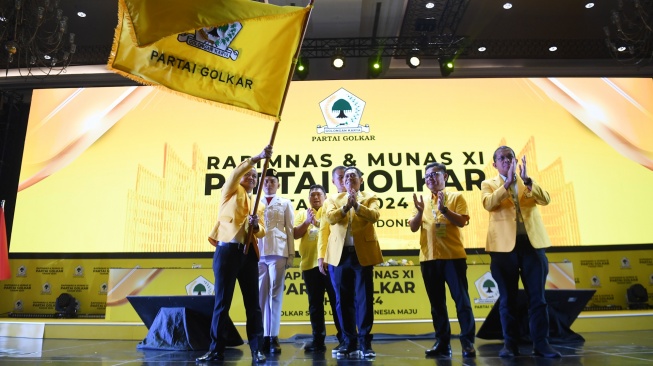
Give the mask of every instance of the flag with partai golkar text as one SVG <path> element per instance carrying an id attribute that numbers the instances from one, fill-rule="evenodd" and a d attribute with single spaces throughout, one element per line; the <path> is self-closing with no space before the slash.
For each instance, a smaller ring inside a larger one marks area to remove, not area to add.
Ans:
<path id="1" fill-rule="evenodd" d="M 163 87 L 169 90 L 203 100 L 246 110 L 270 119 L 279 120 L 287 85 L 312 6 L 304 7 L 271 5 L 248 0 L 119 0 L 119 18 L 108 66 L 110 70 L 143 84 Z"/>

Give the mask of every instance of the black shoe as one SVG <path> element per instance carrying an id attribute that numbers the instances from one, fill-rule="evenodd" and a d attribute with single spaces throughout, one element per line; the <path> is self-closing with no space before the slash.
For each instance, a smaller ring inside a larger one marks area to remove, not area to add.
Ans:
<path id="1" fill-rule="evenodd" d="M 263 338 L 263 342 L 260 348 L 264 353 L 269 353 L 270 351 L 271 337 L 267 336 L 266 336 L 264 337 Z"/>
<path id="2" fill-rule="evenodd" d="M 534 347 L 533 351 L 533 355 L 546 358 L 558 358 L 562 357 L 561 353 L 557 351 L 549 345 L 548 344 L 542 346 Z"/>
<path id="3" fill-rule="evenodd" d="M 362 348 L 362 356 L 365 358 L 372 358 L 376 357 L 376 354 L 374 350 L 372 349 L 371 344 L 365 344 Z"/>
<path id="4" fill-rule="evenodd" d="M 197 358 L 196 357 L 196 362 L 203 362 L 220 361 L 224 360 L 224 353 L 219 351 L 210 351 L 205 354 Z"/>
<path id="5" fill-rule="evenodd" d="M 326 347 L 324 343 L 325 342 L 312 341 L 307 343 L 306 343 L 304 347 L 304 351 L 307 353 L 321 353 L 326 351 Z"/>
<path id="6" fill-rule="evenodd" d="M 425 352 L 426 356 L 431 357 L 449 357 L 449 359 L 452 355 L 450 344 L 444 344 L 439 341 L 436 341 L 432 348 L 426 350 Z"/>
<path id="7" fill-rule="evenodd" d="M 336 358 L 343 358 L 358 359 L 363 358 L 363 353 L 359 350 L 357 345 L 351 345 L 347 346 L 343 346 L 336 354 Z"/>
<path id="8" fill-rule="evenodd" d="M 277 336 L 272 336 L 274 337 L 270 337 L 270 345 L 269 349 L 271 353 L 277 353 L 275 354 L 281 353 L 281 347 Z"/>
<path id="9" fill-rule="evenodd" d="M 332 350 L 332 354 L 336 354 L 341 350 L 345 348 L 345 343 L 344 341 L 340 341 L 340 343 Z"/>
<path id="10" fill-rule="evenodd" d="M 499 352 L 499 357 L 504 358 L 509 358 L 513 357 L 518 356 L 520 355 L 518 347 L 512 345 L 504 344 L 504 346 Z"/>
<path id="11" fill-rule="evenodd" d="M 475 358 L 476 356 L 476 352 L 473 345 L 469 345 L 467 346 L 463 346 L 462 349 L 462 354 L 463 358 Z"/>
<path id="12" fill-rule="evenodd" d="M 252 362 L 257 363 L 265 363 L 266 361 L 266 356 L 262 353 L 259 351 L 252 351 Z"/>

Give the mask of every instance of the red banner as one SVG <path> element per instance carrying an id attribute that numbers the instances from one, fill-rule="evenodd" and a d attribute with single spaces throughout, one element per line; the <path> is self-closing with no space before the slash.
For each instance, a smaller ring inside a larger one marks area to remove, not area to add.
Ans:
<path id="1" fill-rule="evenodd" d="M 0 208 L 0 280 L 6 280 L 11 278 L 11 274 L 9 265 L 8 254 L 8 244 L 6 232 L 6 228 L 4 212 L 4 208 Z"/>

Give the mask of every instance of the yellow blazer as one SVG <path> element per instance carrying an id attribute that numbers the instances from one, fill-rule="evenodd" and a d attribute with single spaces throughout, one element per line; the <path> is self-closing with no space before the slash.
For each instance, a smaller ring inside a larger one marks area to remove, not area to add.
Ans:
<path id="1" fill-rule="evenodd" d="M 254 167 L 250 158 L 240 163 L 226 180 L 222 188 L 222 194 L 217 222 L 210 233 L 208 239 L 211 244 L 215 246 L 218 241 L 229 242 L 234 240 L 241 241 L 245 241 L 245 238 L 237 237 L 241 229 L 244 230 L 244 235 L 247 236 L 248 224 L 248 218 L 249 212 L 252 208 L 253 202 L 249 197 L 247 192 L 240 184 L 240 179 Z M 253 239 L 252 247 L 258 255 L 257 237 L 260 238 L 265 236 L 264 213 L 264 205 L 259 205 L 257 212 L 259 220 L 259 230 Z"/>
<path id="2" fill-rule="evenodd" d="M 332 199 L 333 197 L 337 197 L 339 193 L 334 193 L 331 197 L 327 197 L 320 210 L 322 213 L 320 217 L 320 226 L 318 230 L 318 243 L 317 241 L 318 254 L 317 252 L 318 259 L 325 259 L 328 243 L 328 239 L 330 235 L 330 226 L 327 217 L 324 213 L 329 203 L 333 204 Z"/>
<path id="3" fill-rule="evenodd" d="M 489 211 L 490 217 L 486 245 L 486 250 L 493 252 L 510 252 L 515 248 L 517 225 L 516 208 L 509 191 L 504 188 L 505 180 L 498 174 L 496 177 L 483 181 L 481 185 L 482 201 L 484 208 Z M 550 201 L 550 195 L 533 180 L 532 191 L 528 190 L 520 179 L 517 178 L 518 200 L 528 237 L 533 248 L 544 248 L 552 246 L 544 226 L 542 218 L 537 205 L 548 205 Z"/>
<path id="4" fill-rule="evenodd" d="M 359 263 L 363 266 L 375 265 L 384 262 L 375 229 L 375 224 L 379 217 L 379 202 L 375 195 L 360 191 L 357 200 L 360 204 L 358 212 L 351 210 L 343 215 L 342 208 L 347 204 L 347 192 L 333 196 L 325 202 L 325 210 L 323 214 L 326 218 L 330 231 L 328 238 L 324 259 L 328 263 L 335 266 L 339 264 L 341 258 L 348 225 L 351 219 L 351 229 L 355 248 Z"/>

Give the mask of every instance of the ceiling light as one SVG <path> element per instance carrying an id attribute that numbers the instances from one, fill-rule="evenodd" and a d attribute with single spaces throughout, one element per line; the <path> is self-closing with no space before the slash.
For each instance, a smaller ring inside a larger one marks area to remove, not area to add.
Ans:
<path id="1" fill-rule="evenodd" d="M 309 72 L 309 60 L 305 58 L 300 57 L 297 62 L 295 73 L 300 80 L 304 80 L 306 79 Z"/>
<path id="2" fill-rule="evenodd" d="M 616 49 L 620 52 L 624 52 L 626 49 L 626 47 L 625 46 L 621 46 Z"/>
<path id="3" fill-rule="evenodd" d="M 382 60 L 380 56 L 371 56 L 368 60 L 368 76 L 372 78 L 376 78 L 380 76 L 381 73 L 383 68 L 382 65 Z"/>
<path id="4" fill-rule="evenodd" d="M 454 70 L 454 60 L 451 58 L 447 57 L 443 57 L 438 59 L 442 76 L 445 77 L 449 76 Z"/>
<path id="5" fill-rule="evenodd" d="M 433 6 L 435 6 L 433 2 L 429 2 L 428 3 L 427 2 L 425 6 L 427 9 L 431 9 L 435 7 Z"/>
<path id="6" fill-rule="evenodd" d="M 481 47 L 478 48 L 479 53 L 480 52 L 484 52 L 486 51 L 486 47 L 481 46 Z"/>
<path id="7" fill-rule="evenodd" d="M 503 6 L 503 8 L 507 10 L 512 8 L 513 4 L 512 6 L 512 3 L 505 3 Z"/>
<path id="8" fill-rule="evenodd" d="M 81 11 L 77 13 L 78 17 L 84 18 L 85 16 L 86 18 L 86 13 Z"/>
<path id="9" fill-rule="evenodd" d="M 6 69 L 18 69 L 21 76 L 33 76 L 40 78 L 50 75 L 54 76 L 63 72 L 70 63 L 75 52 L 74 35 L 68 32 L 69 19 L 61 8 L 59 1 L 38 1 L 16 0 L 14 1 L 2 1 L 0 16 L 0 43 L 6 63 Z"/>
<path id="10" fill-rule="evenodd" d="M 418 55 L 409 55 L 406 60 L 407 64 L 409 67 L 414 69 L 420 66 L 421 62 L 421 61 Z"/>
<path id="11" fill-rule="evenodd" d="M 551 46 L 550 48 L 549 46 L 549 51 L 552 52 L 553 52 L 557 51 L 557 47 L 555 46 Z"/>
<path id="12" fill-rule="evenodd" d="M 586 4 L 585 7 L 585 8 L 589 9 L 594 7 L 594 3 L 590 2 Z"/>
<path id="13" fill-rule="evenodd" d="M 336 49 L 336 53 L 332 58 L 332 65 L 335 69 L 339 70 L 343 68 L 345 64 L 345 58 L 340 49 L 338 49 L 337 51 Z"/>

